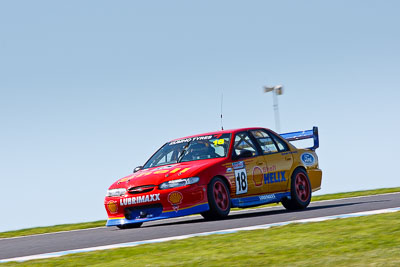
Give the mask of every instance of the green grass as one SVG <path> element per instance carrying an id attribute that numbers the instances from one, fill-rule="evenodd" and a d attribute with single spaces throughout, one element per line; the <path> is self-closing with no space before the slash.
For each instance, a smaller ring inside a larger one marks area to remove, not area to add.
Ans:
<path id="1" fill-rule="evenodd" d="M 400 187 L 396 187 L 394 188 L 386 188 L 371 190 L 360 191 L 348 192 L 332 194 L 321 195 L 312 197 L 312 201 L 316 201 L 329 200 L 336 199 L 353 197 L 364 196 L 374 195 L 381 194 L 389 193 L 400 192 Z"/>
<path id="2" fill-rule="evenodd" d="M 1 232 L 0 234 L 0 238 L 6 238 L 13 237 L 30 235 L 56 232 L 83 229 L 105 226 L 106 222 L 105 220 L 100 220 L 100 221 L 72 224 L 66 224 L 43 227 L 30 228 L 12 231 L 5 232 Z"/>
<path id="3" fill-rule="evenodd" d="M 400 212 L 355 218 L 341 219 L 317 223 L 295 224 L 263 230 L 245 231 L 232 234 L 206 236 L 155 244 L 148 244 L 135 247 L 77 254 L 56 258 L 31 261 L 23 263 L 6 263 L 5 266 L 144 266 L 400 266 Z"/>
<path id="4" fill-rule="evenodd" d="M 5 238 L 38 234 L 57 232 L 62 231 L 66 231 L 82 229 L 105 226 L 106 220 L 100 220 L 102 221 L 89 222 L 85 223 L 69 224 L 58 225 L 46 227 L 41 227 L 24 229 L 13 231 L 4 232 L 0 232 L 0 238 Z M 317 201 L 344 198 L 362 196 L 374 195 L 379 194 L 396 192 L 400 192 L 400 186 L 395 188 L 387 188 L 372 190 L 340 193 L 315 196 L 312 197 L 312 201 Z M 252 207 L 254 208 L 258 208 L 272 205 L 263 205 L 265 206 Z M 236 208 L 232 210 L 240 210 Z"/>

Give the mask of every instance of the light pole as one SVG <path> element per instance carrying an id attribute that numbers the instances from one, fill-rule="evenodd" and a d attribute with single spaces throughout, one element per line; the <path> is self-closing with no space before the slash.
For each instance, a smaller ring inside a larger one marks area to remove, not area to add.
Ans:
<path id="1" fill-rule="evenodd" d="M 273 96 L 273 105 L 275 116 L 275 129 L 279 134 L 280 132 L 280 126 L 279 115 L 278 100 L 277 95 L 282 95 L 283 93 L 283 87 L 282 85 L 279 85 L 275 86 L 271 86 L 273 87 L 265 86 L 264 87 L 264 93 L 271 92 L 272 90 Z"/>

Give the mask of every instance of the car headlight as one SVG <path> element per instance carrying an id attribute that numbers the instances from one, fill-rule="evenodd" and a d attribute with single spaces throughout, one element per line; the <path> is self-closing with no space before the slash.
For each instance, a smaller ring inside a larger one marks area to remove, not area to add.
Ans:
<path id="1" fill-rule="evenodd" d="M 189 177 L 191 178 L 180 179 L 168 181 L 163 183 L 159 185 L 159 189 L 168 189 L 178 187 L 180 187 L 197 183 L 201 179 L 198 177 Z"/>
<path id="2" fill-rule="evenodd" d="M 127 190 L 125 189 L 127 188 L 118 188 L 116 189 L 111 189 L 107 190 L 106 196 L 109 197 L 116 196 L 120 196 L 125 194 Z"/>

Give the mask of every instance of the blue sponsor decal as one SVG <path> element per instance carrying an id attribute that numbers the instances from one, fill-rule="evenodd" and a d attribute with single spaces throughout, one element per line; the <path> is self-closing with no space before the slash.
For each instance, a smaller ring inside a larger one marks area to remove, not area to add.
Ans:
<path id="1" fill-rule="evenodd" d="M 267 195 L 263 195 L 259 196 L 259 200 L 261 201 L 265 201 L 270 200 L 268 201 L 273 201 L 277 199 L 275 195 L 276 194 L 271 194 Z"/>
<path id="2" fill-rule="evenodd" d="M 234 162 L 232 163 L 233 169 L 241 169 L 245 168 L 245 165 L 243 161 L 238 161 L 240 162 Z"/>
<path id="3" fill-rule="evenodd" d="M 308 153 L 303 153 L 301 156 L 301 161 L 302 161 L 304 165 L 309 166 L 311 166 L 315 164 L 315 158 L 312 154 Z"/>
<path id="4" fill-rule="evenodd" d="M 272 172 L 264 174 L 264 184 L 268 184 L 280 182 L 286 181 L 285 172 L 286 171 L 279 171 L 277 172 Z"/>
<path id="5" fill-rule="evenodd" d="M 238 198 L 232 198 L 232 207 L 245 207 L 258 205 L 263 204 L 274 203 L 279 202 L 285 197 L 290 197 L 290 192 L 282 192 L 280 193 L 268 194 L 266 195 L 254 196 Z"/>

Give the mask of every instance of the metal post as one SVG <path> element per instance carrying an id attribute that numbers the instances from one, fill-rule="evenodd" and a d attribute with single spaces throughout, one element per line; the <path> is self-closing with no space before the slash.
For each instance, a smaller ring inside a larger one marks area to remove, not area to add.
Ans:
<path id="1" fill-rule="evenodd" d="M 282 84 L 277 86 L 270 87 L 264 86 L 264 91 L 265 93 L 270 92 L 272 91 L 273 97 L 273 104 L 275 119 L 275 129 L 277 133 L 280 133 L 280 124 L 279 113 L 278 100 L 277 96 L 283 94 L 283 88 Z"/>
<path id="2" fill-rule="evenodd" d="M 273 92 L 273 103 L 275 119 L 275 128 L 278 134 L 279 132 L 280 134 L 280 124 L 279 111 L 278 102 L 277 93 L 275 89 Z"/>

